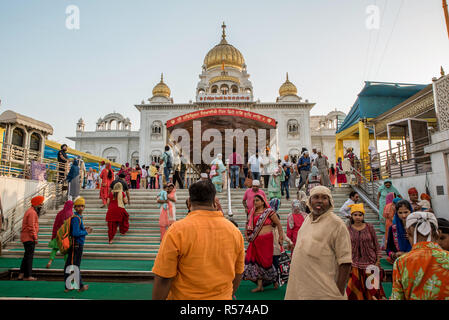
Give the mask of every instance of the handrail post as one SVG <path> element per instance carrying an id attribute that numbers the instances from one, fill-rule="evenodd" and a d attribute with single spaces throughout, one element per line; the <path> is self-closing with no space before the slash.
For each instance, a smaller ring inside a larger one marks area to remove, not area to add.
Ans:
<path id="1" fill-rule="evenodd" d="M 402 163 L 401 147 L 401 143 L 399 142 L 397 142 L 398 150 L 398 158 L 399 158 L 398 160 L 400 171 L 401 178 L 403 176 Z"/>

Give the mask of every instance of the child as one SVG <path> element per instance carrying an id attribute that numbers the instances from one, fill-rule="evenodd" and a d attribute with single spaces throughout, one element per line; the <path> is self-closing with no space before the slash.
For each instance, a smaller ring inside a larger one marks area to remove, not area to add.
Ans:
<path id="1" fill-rule="evenodd" d="M 429 211 L 430 208 L 431 210 L 430 198 L 431 200 L 430 196 L 424 193 L 422 193 L 420 199 L 421 197 L 421 201 L 418 204 L 421 208 L 420 212 L 421 211 Z"/>
<path id="2" fill-rule="evenodd" d="M 88 285 L 84 285 L 81 278 L 80 266 L 81 262 L 84 244 L 86 236 L 94 230 L 90 227 L 84 227 L 82 214 L 85 208 L 85 199 L 79 196 L 74 203 L 75 212 L 72 218 L 70 226 L 70 233 L 72 237 L 72 245 L 68 251 L 67 254 L 69 258 L 66 261 L 64 269 L 65 293 L 77 288 L 79 292 L 88 290 Z M 77 266 L 79 271 L 75 271 L 75 283 L 67 283 L 67 280 L 71 274 L 69 266 Z"/>
<path id="3" fill-rule="evenodd" d="M 138 171 L 134 168 L 133 167 L 131 174 L 131 185 L 132 189 L 136 189 L 137 187 Z"/>
<path id="4" fill-rule="evenodd" d="M 293 250 L 296 244 L 298 232 L 307 216 L 306 209 L 306 201 L 307 197 L 304 191 L 298 191 L 297 195 L 297 199 L 292 202 L 292 209 L 291 213 L 287 216 L 287 238 L 290 244 L 289 248 L 293 255 Z"/>
<path id="5" fill-rule="evenodd" d="M 72 201 L 68 200 L 64 205 L 64 207 L 61 211 L 60 210 L 56 216 L 53 226 L 52 237 L 50 242 L 47 246 L 52 249 L 50 256 L 49 262 L 47 264 L 46 269 L 50 268 L 53 261 L 54 260 L 59 249 L 56 238 L 57 233 L 59 229 L 63 224 L 66 219 L 70 218 L 73 214 L 73 208 L 74 204 Z M 67 260 L 67 253 L 64 257 L 65 260 Z"/>
<path id="6" fill-rule="evenodd" d="M 163 237 L 170 224 L 168 214 L 168 195 L 167 191 L 168 189 L 168 185 L 164 183 L 163 188 L 160 192 L 157 197 L 157 203 L 159 204 L 160 212 L 159 224 L 160 228 L 160 241 L 162 242 Z"/>

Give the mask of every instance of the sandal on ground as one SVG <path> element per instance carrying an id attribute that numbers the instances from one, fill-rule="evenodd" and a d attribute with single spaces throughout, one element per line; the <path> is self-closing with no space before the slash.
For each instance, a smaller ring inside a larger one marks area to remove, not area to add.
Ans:
<path id="1" fill-rule="evenodd" d="M 48 270 L 51 266 L 52 262 L 48 262 L 46 266 L 46 267 Z"/>
<path id="2" fill-rule="evenodd" d="M 78 290 L 78 292 L 82 292 L 88 290 L 89 286 L 87 285 L 83 285 L 83 287 Z"/>
<path id="3" fill-rule="evenodd" d="M 27 278 L 23 278 L 24 281 L 35 281 L 38 279 L 33 277 L 29 277 Z"/>
<path id="4" fill-rule="evenodd" d="M 259 292 L 263 292 L 264 291 L 263 287 L 261 288 L 256 288 L 250 291 L 253 293 Z"/>

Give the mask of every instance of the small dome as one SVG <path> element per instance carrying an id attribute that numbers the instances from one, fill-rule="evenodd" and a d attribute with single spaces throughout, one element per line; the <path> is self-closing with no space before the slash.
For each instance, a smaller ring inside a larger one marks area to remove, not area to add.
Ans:
<path id="1" fill-rule="evenodd" d="M 222 39 L 220 43 L 210 50 L 207 54 L 204 60 L 204 64 L 207 70 L 215 67 L 219 67 L 223 65 L 236 68 L 242 70 L 245 63 L 242 53 L 237 49 L 226 41 L 226 36 L 225 31 L 226 25 L 223 23 L 222 27 L 223 29 Z"/>
<path id="2" fill-rule="evenodd" d="M 288 77 L 288 73 L 287 72 L 287 77 L 285 82 L 282 85 L 279 90 L 279 93 L 282 98 L 282 96 L 293 95 L 297 95 L 297 89 L 295 85 L 289 81 Z"/>
<path id="3" fill-rule="evenodd" d="M 161 81 L 154 87 L 152 92 L 153 96 L 153 97 L 158 96 L 160 96 L 168 98 L 170 97 L 171 91 L 169 87 L 163 82 L 163 74 L 161 74 Z"/>

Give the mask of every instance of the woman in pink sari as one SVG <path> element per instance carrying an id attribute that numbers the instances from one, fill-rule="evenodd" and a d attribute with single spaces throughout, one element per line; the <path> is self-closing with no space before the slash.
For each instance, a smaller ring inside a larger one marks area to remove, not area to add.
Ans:
<path id="1" fill-rule="evenodd" d="M 167 206 L 162 205 L 161 208 L 159 222 L 161 238 L 161 243 L 165 233 L 169 227 L 176 221 L 176 208 L 175 204 L 177 200 L 176 193 L 176 189 L 174 183 L 169 183 L 167 186 L 167 200 L 158 200 L 159 203 L 166 203 Z"/>
<path id="2" fill-rule="evenodd" d="M 272 224 L 276 225 L 279 233 L 279 243 L 282 248 L 284 237 L 284 233 L 280 221 L 275 212 L 268 204 L 266 199 L 260 195 L 256 195 L 254 199 L 254 206 L 251 211 L 247 225 L 246 238 L 249 243 L 245 259 L 245 267 L 242 279 L 252 281 L 257 283 L 257 288 L 253 289 L 252 292 L 258 292 L 263 291 L 263 281 L 272 283 L 276 282 L 277 272 L 273 264 L 273 229 Z"/>
<path id="3" fill-rule="evenodd" d="M 110 184 L 112 183 L 114 178 L 114 174 L 110 163 L 108 163 L 101 173 L 100 176 L 101 180 L 100 197 L 102 199 L 103 205 L 100 207 L 103 208 L 106 206 L 109 195 Z"/>

